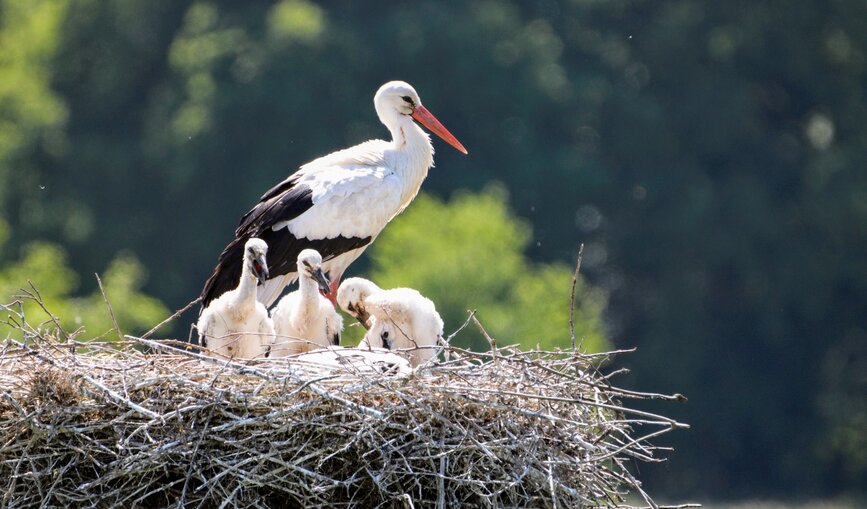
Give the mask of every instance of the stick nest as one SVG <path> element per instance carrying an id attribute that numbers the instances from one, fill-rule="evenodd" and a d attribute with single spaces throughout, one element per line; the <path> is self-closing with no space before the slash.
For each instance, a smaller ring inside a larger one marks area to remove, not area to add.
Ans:
<path id="1" fill-rule="evenodd" d="M 421 366 L 408 375 L 391 375 L 376 369 L 315 367 L 283 359 L 239 363 L 209 358 L 166 342 L 127 337 L 128 342 L 61 342 L 40 334 L 23 340 L 7 339 L 0 347 L 0 505 L 7 507 L 416 507 L 620 507 L 627 493 L 637 493 L 655 507 L 626 466 L 634 460 L 659 461 L 650 439 L 682 425 L 670 419 L 626 408 L 621 401 L 636 398 L 677 398 L 617 389 L 596 369 L 604 355 L 585 355 L 578 352 L 524 352 L 513 346 L 482 354 L 447 347 L 444 362 Z"/>

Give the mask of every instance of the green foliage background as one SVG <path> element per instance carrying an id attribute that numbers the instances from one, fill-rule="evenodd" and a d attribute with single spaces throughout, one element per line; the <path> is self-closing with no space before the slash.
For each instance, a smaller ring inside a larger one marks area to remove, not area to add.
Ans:
<path id="1" fill-rule="evenodd" d="M 573 270 L 562 264 L 533 264 L 522 255 L 531 238 L 531 230 L 525 222 L 513 218 L 506 208 L 506 194 L 502 187 L 494 186 L 481 193 L 458 192 L 448 204 L 427 195 L 418 196 L 410 208 L 383 232 L 371 250 L 372 279 L 385 288 L 405 286 L 417 289 L 424 295 L 434 296 L 437 308 L 451 332 L 467 319 L 469 308 L 473 310 L 490 335 L 501 342 L 520 343 L 530 347 L 538 345 L 550 349 L 570 347 L 569 308 Z M 589 351 L 600 351 L 607 346 L 600 317 L 605 304 L 604 291 L 588 288 L 580 278 L 576 291 L 575 336 Z M 456 339 L 461 344 L 481 351 L 489 348 L 487 341 L 474 325 Z"/>
<path id="2" fill-rule="evenodd" d="M 596 309 L 604 307 L 604 333 L 617 347 L 639 346 L 637 353 L 620 361 L 632 368 L 629 384 L 641 389 L 684 392 L 688 405 L 651 407 L 693 424 L 692 431 L 671 436 L 677 451 L 667 466 L 641 471 L 651 491 L 731 497 L 787 494 L 793 497 L 861 493 L 867 485 L 867 381 L 863 374 L 867 363 L 867 140 L 867 4 L 861 0 L 806 1 L 610 0 L 355 2 L 193 2 L 186 0 L 0 0 L 0 207 L 9 230 L 0 265 L 5 295 L 29 277 L 63 301 L 97 302 L 92 273 L 114 267 L 129 299 L 153 295 L 174 310 L 195 296 L 239 217 L 268 186 L 316 155 L 385 134 L 372 112 L 371 95 L 388 78 L 414 83 L 426 104 L 470 150 L 469 158 L 436 141 L 437 165 L 424 185 L 426 192 L 351 271 L 445 295 L 441 305 L 451 321 L 475 306 L 485 323 L 531 341 L 563 328 L 562 319 L 527 321 L 527 305 L 553 305 L 550 316 L 564 313 L 571 265 L 580 242 L 586 243 L 581 323 L 588 341 L 603 341 Z M 417 235 L 411 213 L 461 217 L 470 201 L 488 211 L 455 228 L 493 242 L 488 249 L 452 240 L 445 221 L 427 220 L 444 244 Z M 485 190 L 479 199 L 458 190 L 482 191 L 495 180 L 509 190 L 506 210 L 502 191 Z M 488 222 L 491 213 L 522 218 L 516 223 Z M 452 292 L 459 278 L 476 278 L 477 284 Z M 426 260 L 413 270 L 410 255 Z M 455 266 L 476 272 L 458 275 Z"/>

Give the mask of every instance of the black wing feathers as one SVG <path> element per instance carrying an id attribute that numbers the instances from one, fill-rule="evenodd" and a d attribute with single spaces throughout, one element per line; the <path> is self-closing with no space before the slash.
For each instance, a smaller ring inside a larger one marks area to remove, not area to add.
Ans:
<path id="1" fill-rule="evenodd" d="M 223 251 L 218 258 L 218 262 L 212 274 L 208 279 L 205 284 L 201 294 L 201 303 L 203 310 L 212 301 L 226 292 L 235 288 L 239 283 L 243 258 L 244 245 L 247 239 L 245 238 L 237 238 L 230 243 Z"/>
<path id="2" fill-rule="evenodd" d="M 371 242 L 371 237 L 344 237 L 340 236 L 328 239 L 312 239 L 304 238 L 298 239 L 286 230 L 282 229 L 276 232 L 269 229 L 269 234 L 261 237 L 269 246 L 268 256 L 269 270 L 272 278 L 277 274 L 282 275 L 297 272 L 297 258 L 301 251 L 308 248 L 317 250 L 322 257 L 323 261 L 328 261 L 341 254 L 365 246 Z"/>
<path id="3" fill-rule="evenodd" d="M 325 262 L 343 253 L 370 244 L 371 237 L 338 237 L 330 239 L 317 239 L 297 238 L 285 228 L 275 231 L 271 228 L 276 224 L 296 218 L 312 207 L 312 191 L 308 186 L 298 183 L 302 174 L 296 173 L 272 188 L 262 196 L 258 204 L 241 218 L 235 233 L 236 238 L 222 252 L 213 273 L 205 284 L 201 295 L 203 308 L 222 294 L 237 287 L 240 277 L 245 242 L 252 237 L 259 237 L 269 245 L 267 257 L 271 279 L 296 272 L 297 256 L 305 248 L 317 249 Z"/>
<path id="4" fill-rule="evenodd" d="M 296 173 L 272 188 L 261 197 L 259 203 L 241 218 L 235 233 L 236 237 L 248 236 L 256 236 L 263 227 L 269 228 L 278 222 L 290 220 L 302 214 L 313 206 L 312 191 L 307 185 L 298 185 L 301 175 Z"/>

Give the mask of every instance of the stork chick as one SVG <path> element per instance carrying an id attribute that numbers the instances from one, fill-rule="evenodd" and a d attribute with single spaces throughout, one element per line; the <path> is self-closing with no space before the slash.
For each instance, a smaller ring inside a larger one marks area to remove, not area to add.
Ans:
<path id="1" fill-rule="evenodd" d="M 266 281 L 269 276 L 266 260 L 268 245 L 260 238 L 251 238 L 245 244 L 240 280 L 236 288 L 225 293 L 211 302 L 201 313 L 197 325 L 201 345 L 219 355 L 231 358 L 251 358 L 264 357 L 274 339 L 274 326 L 264 305 L 257 301 L 257 284 Z"/>
<path id="2" fill-rule="evenodd" d="M 365 300 L 368 296 L 383 290 L 371 281 L 363 278 L 353 277 L 345 280 L 340 286 L 337 293 L 337 300 L 338 304 L 344 311 L 357 319 L 365 329 L 369 329 L 373 324 L 372 318 L 366 309 Z"/>
<path id="3" fill-rule="evenodd" d="M 357 281 L 347 280 L 338 292 L 338 301 L 342 291 L 347 308 L 351 304 L 358 314 L 357 318 L 369 315 L 367 322 L 370 327 L 359 345 L 360 348 L 384 348 L 395 351 L 408 359 L 414 367 L 434 358 L 436 354 L 435 348 L 442 336 L 443 330 L 443 322 L 433 303 L 415 290 L 406 288 L 365 292 L 379 287 L 368 281 L 362 283 L 356 278 L 350 278 Z M 359 296 L 356 300 L 351 299 L 353 294 Z M 352 283 L 344 290 L 346 283 Z"/>
<path id="4" fill-rule="evenodd" d="M 275 358 L 309 351 L 319 347 L 325 347 L 339 344 L 340 336 L 343 326 L 343 320 L 330 301 L 319 292 L 327 293 L 329 289 L 329 282 L 323 272 L 321 255 L 314 249 L 306 249 L 301 251 L 297 259 L 297 272 L 299 276 L 299 289 L 283 297 L 272 311 L 271 317 L 274 323 L 277 339 L 272 354 Z"/>

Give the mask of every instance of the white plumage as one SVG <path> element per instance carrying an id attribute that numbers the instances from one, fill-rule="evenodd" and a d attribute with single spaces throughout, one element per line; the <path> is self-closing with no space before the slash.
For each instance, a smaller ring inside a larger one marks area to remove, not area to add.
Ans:
<path id="1" fill-rule="evenodd" d="M 358 348 L 385 348 L 399 353 L 409 359 L 412 365 L 416 366 L 436 357 L 436 347 L 443 335 L 443 322 L 432 301 L 424 297 L 417 290 L 406 288 L 397 288 L 383 291 L 370 281 L 360 278 L 351 278 L 345 281 L 338 292 L 338 301 L 343 309 L 365 323 L 365 316 L 369 316 L 366 321 L 369 328 Z"/>
<path id="2" fill-rule="evenodd" d="M 268 306 L 275 301 L 285 287 L 296 279 L 295 257 L 304 248 L 314 248 L 322 254 L 324 270 L 328 272 L 332 281 L 328 297 L 334 302 L 337 287 L 344 271 L 379 234 L 391 219 L 402 211 L 415 197 L 433 162 L 433 149 L 429 137 L 413 120 L 419 122 L 463 153 L 467 151 L 422 104 L 415 90 L 406 82 L 394 81 L 383 85 L 376 93 L 374 103 L 379 119 L 390 131 L 393 141 L 373 140 L 319 158 L 302 166 L 299 170 L 264 194 L 257 205 L 243 217 L 235 234 L 237 239 L 225 249 L 212 276 L 205 285 L 202 296 L 205 305 L 232 281 L 232 260 L 237 258 L 239 243 L 251 236 L 262 237 L 271 247 L 271 278 L 259 288 L 259 300 Z"/>
<path id="3" fill-rule="evenodd" d="M 299 275 L 299 289 L 284 296 L 272 310 L 271 317 L 274 323 L 276 337 L 271 356 L 280 357 L 309 351 L 317 348 L 338 345 L 343 325 L 343 320 L 330 301 L 320 294 L 320 290 L 328 291 L 329 283 L 323 273 L 321 256 L 316 250 L 306 249 L 299 254 L 297 261 L 297 270 Z"/>
<path id="4" fill-rule="evenodd" d="M 360 277 L 353 277 L 345 280 L 339 287 L 337 295 L 337 301 L 341 309 L 357 319 L 366 329 L 370 329 L 372 322 L 370 314 L 366 309 L 365 301 L 368 296 L 375 293 L 383 291 L 382 289 L 371 281 Z"/>
<path id="5" fill-rule="evenodd" d="M 237 288 L 227 292 L 212 301 L 201 313 L 197 326 L 201 345 L 207 347 L 212 353 L 231 358 L 257 358 L 265 355 L 274 339 L 274 327 L 266 309 L 256 298 L 257 282 L 269 277 L 266 262 L 267 244 L 259 238 L 252 238 L 244 244 L 243 264 Z"/>

